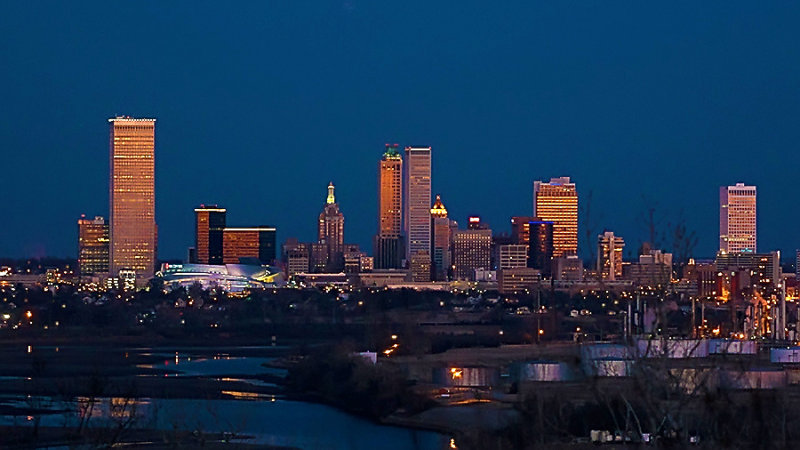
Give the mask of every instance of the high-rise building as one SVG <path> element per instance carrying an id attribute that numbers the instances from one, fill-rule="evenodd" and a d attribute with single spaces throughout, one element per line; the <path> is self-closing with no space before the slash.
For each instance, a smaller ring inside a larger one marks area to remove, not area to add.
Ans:
<path id="1" fill-rule="evenodd" d="M 405 147 L 405 182 L 404 186 L 405 212 L 404 224 L 406 240 L 406 258 L 409 264 L 412 281 L 431 281 L 431 218 L 430 214 L 431 196 L 431 147 Z"/>
<path id="2" fill-rule="evenodd" d="M 329 266 L 326 270 L 330 272 L 340 271 L 343 267 L 344 233 L 344 215 L 340 212 L 338 203 L 335 201 L 334 186 L 332 182 L 328 185 L 328 193 L 325 206 L 319 216 L 318 223 L 318 243 L 327 245 Z"/>
<path id="3" fill-rule="evenodd" d="M 795 271 L 795 278 L 799 280 L 800 280 L 800 249 L 796 249 Z"/>
<path id="4" fill-rule="evenodd" d="M 201 205 L 194 210 L 196 219 L 195 230 L 195 247 L 196 263 L 218 265 L 223 263 L 223 232 L 226 226 L 226 209 L 218 207 L 217 205 Z"/>
<path id="5" fill-rule="evenodd" d="M 78 221 L 78 273 L 81 277 L 90 276 L 94 274 L 106 274 L 109 270 L 109 227 L 103 217 L 97 216 L 93 219 L 86 219 L 84 215 Z"/>
<path id="6" fill-rule="evenodd" d="M 733 186 L 720 186 L 720 250 L 726 252 L 748 252 L 757 253 L 756 216 L 756 186 L 747 186 L 743 183 L 737 183 Z"/>
<path id="7" fill-rule="evenodd" d="M 623 270 L 622 265 L 623 258 L 622 251 L 625 245 L 623 238 L 616 236 L 611 231 L 607 231 L 603 234 L 598 236 L 597 264 L 596 268 L 598 275 L 602 280 L 613 281 L 621 278 Z"/>
<path id="8" fill-rule="evenodd" d="M 375 239 L 374 249 L 375 257 L 375 263 L 378 269 L 392 269 L 401 268 L 403 258 L 402 231 L 403 162 L 402 157 L 398 151 L 398 144 L 386 144 L 386 149 L 379 164 L 378 189 L 379 187 L 378 202 L 379 229 Z"/>
<path id="9" fill-rule="evenodd" d="M 436 281 L 443 281 L 447 280 L 451 264 L 451 222 L 448 216 L 447 210 L 441 200 L 440 196 L 436 195 L 436 200 L 430 211 L 432 224 L 432 249 L 433 279 Z"/>
<path id="10" fill-rule="evenodd" d="M 552 268 L 554 256 L 554 243 L 553 239 L 554 227 L 554 222 L 534 220 L 528 223 L 529 233 L 529 250 L 528 267 L 538 269 L 542 275 L 549 278 L 552 274 Z"/>
<path id="11" fill-rule="evenodd" d="M 139 283 L 153 276 L 156 262 L 157 234 L 155 215 L 154 155 L 155 143 L 155 119 L 137 118 L 119 116 L 110 119 L 110 166 L 109 215 L 110 259 L 109 272 L 112 277 L 118 276 L 120 271 L 124 269 L 135 272 Z"/>
<path id="12" fill-rule="evenodd" d="M 533 213 L 539 220 L 553 222 L 553 239 L 554 257 L 558 257 L 564 254 L 576 254 L 578 241 L 578 197 L 575 184 L 571 182 L 569 177 L 552 178 L 549 182 L 535 181 L 533 191 Z"/>
<path id="13" fill-rule="evenodd" d="M 514 243 L 519 244 L 529 244 L 530 240 L 530 232 L 529 223 L 538 219 L 534 217 L 514 216 L 511 219 L 511 235 Z"/>
<path id="14" fill-rule="evenodd" d="M 481 229 L 476 228 L 455 231 L 453 235 L 453 254 L 454 278 L 460 280 L 475 280 L 475 271 L 479 269 L 490 270 L 491 266 L 492 230 L 485 228 Z"/>
<path id="15" fill-rule="evenodd" d="M 260 226 L 258 227 L 226 227 L 223 231 L 223 264 L 232 264 L 249 263 L 256 260 L 261 264 L 267 265 L 272 264 L 276 257 L 276 228 L 268 226 Z"/>

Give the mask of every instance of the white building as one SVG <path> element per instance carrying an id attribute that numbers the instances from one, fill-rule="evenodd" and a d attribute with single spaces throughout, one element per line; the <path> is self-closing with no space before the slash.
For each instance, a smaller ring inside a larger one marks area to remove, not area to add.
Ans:
<path id="1" fill-rule="evenodd" d="M 726 252 L 748 252 L 757 253 L 756 194 L 756 186 L 747 186 L 743 183 L 737 183 L 733 186 L 720 187 L 720 250 Z"/>

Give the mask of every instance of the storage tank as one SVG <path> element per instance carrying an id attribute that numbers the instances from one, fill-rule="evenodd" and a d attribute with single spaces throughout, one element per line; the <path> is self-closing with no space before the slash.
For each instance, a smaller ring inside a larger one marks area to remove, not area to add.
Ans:
<path id="1" fill-rule="evenodd" d="M 766 368 L 761 369 L 737 370 L 731 370 L 721 371 L 720 376 L 720 382 L 723 387 L 733 389 L 775 389 L 782 388 L 787 386 L 787 373 L 780 369 Z"/>
<path id="2" fill-rule="evenodd" d="M 707 340 L 697 339 L 676 339 L 655 338 L 651 339 L 638 339 L 637 344 L 638 357 L 647 358 L 656 358 L 660 357 L 671 358 L 702 358 L 708 356 L 709 348 Z"/>
<path id="3" fill-rule="evenodd" d="M 477 367 L 452 366 L 444 368 L 434 368 L 433 380 L 435 384 L 453 387 L 484 387 L 495 386 L 499 384 L 499 369 L 491 367 Z"/>
<path id="4" fill-rule="evenodd" d="M 627 345 L 607 343 L 594 343 L 592 344 L 585 344 L 581 346 L 581 356 L 583 360 L 590 360 L 611 358 L 622 359 L 632 359 L 632 354 L 631 350 Z"/>
<path id="5" fill-rule="evenodd" d="M 615 358 L 599 358 L 597 359 L 591 360 L 589 366 L 590 370 L 587 374 L 592 376 L 605 377 L 626 377 L 631 376 L 633 367 L 633 361 L 629 359 Z"/>
<path id="6" fill-rule="evenodd" d="M 576 378 L 574 372 L 567 363 L 556 361 L 531 361 L 520 364 L 519 375 L 519 381 L 524 382 L 547 382 L 570 381 Z"/>
<path id="7" fill-rule="evenodd" d="M 770 350 L 770 361 L 774 363 L 800 363 L 800 347 L 786 347 L 784 348 L 774 348 Z"/>
<path id="8" fill-rule="evenodd" d="M 691 367 L 689 368 L 672 368 L 668 370 L 669 376 L 667 379 L 671 386 L 679 389 L 688 394 L 695 394 L 716 389 L 719 385 L 719 370 L 715 367 Z"/>
<path id="9" fill-rule="evenodd" d="M 758 349 L 757 342 L 753 340 L 720 339 L 719 339 L 708 339 L 709 354 L 713 354 L 722 355 L 726 354 L 731 355 L 752 355 L 756 354 Z"/>

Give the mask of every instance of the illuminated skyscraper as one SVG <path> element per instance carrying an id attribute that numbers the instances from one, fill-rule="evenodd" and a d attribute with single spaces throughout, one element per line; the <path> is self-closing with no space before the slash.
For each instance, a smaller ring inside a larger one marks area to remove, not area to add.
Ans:
<path id="1" fill-rule="evenodd" d="M 405 217 L 404 224 L 406 240 L 406 256 L 411 272 L 412 281 L 431 281 L 431 218 L 430 214 L 431 196 L 431 147 L 405 147 L 405 155 Z"/>
<path id="2" fill-rule="evenodd" d="M 340 212 L 338 204 L 335 199 L 333 182 L 328 185 L 328 193 L 325 206 L 319 216 L 318 223 L 318 243 L 326 245 L 328 254 L 328 271 L 338 271 L 343 269 L 344 225 L 344 215 Z"/>
<path id="3" fill-rule="evenodd" d="M 623 238 L 615 236 L 613 232 L 607 231 L 603 234 L 598 236 L 597 265 L 596 267 L 598 275 L 602 280 L 611 281 L 619 279 L 622 275 L 622 251 L 625 245 Z"/>
<path id="4" fill-rule="evenodd" d="M 443 204 L 439 195 L 437 195 L 436 200 L 430 211 L 432 223 L 432 252 L 433 276 L 434 280 L 439 281 L 447 280 L 447 276 L 451 265 L 451 221 L 448 217 L 446 208 Z"/>
<path id="5" fill-rule="evenodd" d="M 376 268 L 381 269 L 392 269 L 401 268 L 401 263 L 404 256 L 401 236 L 403 180 L 402 171 L 403 160 L 397 149 L 398 145 L 386 144 L 386 150 L 379 164 L 378 186 L 379 190 L 378 197 L 379 229 L 375 239 L 374 250 Z"/>
<path id="6" fill-rule="evenodd" d="M 81 277 L 88 276 L 95 274 L 106 274 L 109 270 L 109 229 L 108 225 L 103 217 L 98 216 L 93 219 L 86 219 L 83 215 L 78 221 L 78 234 L 79 238 L 78 253 L 78 272 Z"/>
<path id="7" fill-rule="evenodd" d="M 226 226 L 226 209 L 218 207 L 217 205 L 202 205 L 195 209 L 196 224 L 195 229 L 196 232 L 195 249 L 197 257 L 197 263 L 204 264 L 223 264 L 223 231 Z"/>
<path id="8" fill-rule="evenodd" d="M 155 119 L 139 119 L 126 116 L 120 116 L 109 119 L 110 127 L 110 221 L 110 275 L 116 277 L 122 269 L 135 271 L 139 283 L 153 276 L 156 260 L 157 232 L 155 217 L 154 164 L 155 132 Z"/>
<path id="9" fill-rule="evenodd" d="M 570 177 L 553 178 L 548 182 L 535 181 L 533 192 L 533 213 L 539 220 L 553 222 L 553 256 L 558 257 L 564 254 L 577 254 L 578 234 L 578 197 L 575 184 L 570 182 Z"/>
<path id="10" fill-rule="evenodd" d="M 737 252 L 748 252 L 757 253 L 756 194 L 756 186 L 747 186 L 743 183 L 737 183 L 733 186 L 720 187 L 720 250 L 728 253 Z"/>

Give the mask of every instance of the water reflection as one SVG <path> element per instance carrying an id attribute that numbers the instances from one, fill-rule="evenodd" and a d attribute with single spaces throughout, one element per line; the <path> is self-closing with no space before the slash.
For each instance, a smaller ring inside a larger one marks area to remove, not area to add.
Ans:
<path id="1" fill-rule="evenodd" d="M 266 396 L 255 401 L 176 399 L 142 399 L 108 398 L 96 399 L 89 409 L 90 399 L 83 398 L 70 402 L 59 402 L 43 397 L 39 403 L 50 405 L 55 413 L 43 416 L 41 426 L 74 427 L 90 418 L 93 426 L 113 426 L 130 422 L 133 428 L 154 428 L 164 430 L 179 429 L 231 433 L 255 437 L 242 442 L 265 445 L 292 446 L 301 448 L 362 449 L 381 448 L 391 450 L 419 449 L 428 450 L 447 448 L 450 438 L 436 433 L 379 425 L 323 405 L 291 401 Z M 27 415 L 0 415 L 0 425 L 23 426 L 28 424 Z M 22 406 L 27 405 L 30 399 L 19 398 L 0 401 L 3 405 L 10 402 Z M 232 396 L 243 394 L 230 391 Z"/>

